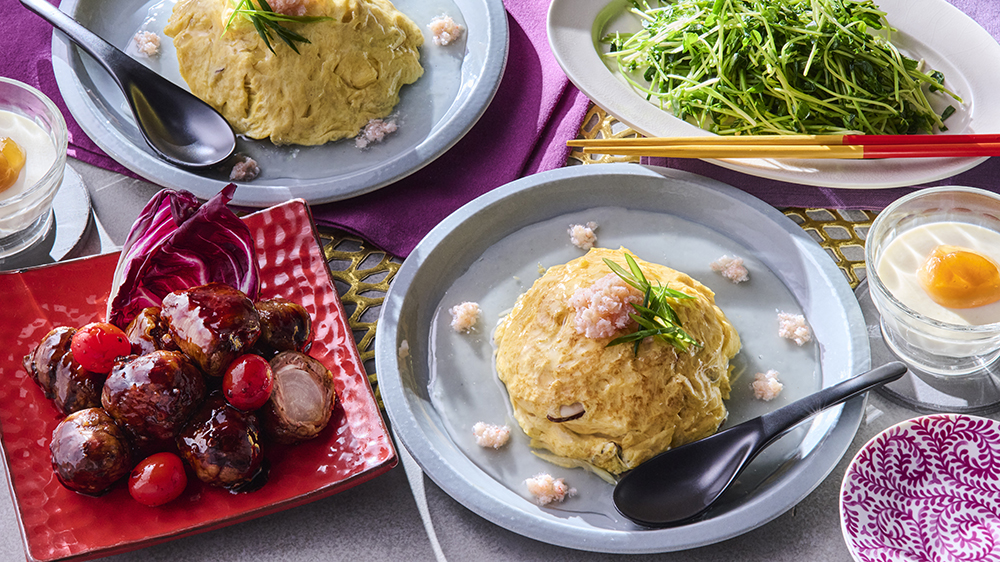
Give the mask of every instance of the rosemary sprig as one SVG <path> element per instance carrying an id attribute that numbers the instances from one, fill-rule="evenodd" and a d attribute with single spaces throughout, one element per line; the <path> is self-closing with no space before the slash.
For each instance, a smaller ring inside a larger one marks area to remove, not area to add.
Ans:
<path id="1" fill-rule="evenodd" d="M 695 298 L 684 293 L 658 284 L 654 287 L 648 280 L 632 256 L 626 253 L 625 257 L 629 270 L 606 258 L 603 260 L 612 271 L 627 283 L 644 293 L 644 299 L 642 305 L 631 304 L 637 312 L 628 315 L 640 325 L 635 332 L 612 340 L 609 346 L 633 342 L 633 352 L 637 355 L 641 341 L 647 337 L 652 336 L 673 346 L 683 352 L 687 352 L 689 344 L 700 348 L 702 344 L 697 341 L 682 328 L 680 320 L 669 300 L 682 300 Z"/>
<path id="2" fill-rule="evenodd" d="M 260 37 L 271 52 L 275 52 L 271 42 L 271 35 L 272 31 L 298 55 L 299 51 L 295 43 L 311 43 L 308 39 L 284 26 L 281 22 L 309 23 L 333 19 L 327 16 L 301 16 L 287 15 L 275 12 L 270 6 L 266 0 L 257 0 L 257 7 L 252 0 L 237 0 L 234 11 L 227 22 L 223 34 L 227 31 L 237 15 L 241 16 L 251 22 Z"/>

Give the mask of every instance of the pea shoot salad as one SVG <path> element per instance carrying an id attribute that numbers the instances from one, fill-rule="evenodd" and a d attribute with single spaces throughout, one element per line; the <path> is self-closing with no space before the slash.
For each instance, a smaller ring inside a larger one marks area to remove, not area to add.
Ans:
<path id="1" fill-rule="evenodd" d="M 928 100 L 933 95 L 961 104 L 963 100 L 945 87 L 943 73 L 923 70 L 922 62 L 903 56 L 890 40 L 893 30 L 873 0 L 632 0 L 630 12 L 639 18 L 643 29 L 634 33 L 610 33 L 603 40 L 611 45 L 607 56 L 616 60 L 621 73 L 632 86 L 680 118 L 717 134 L 915 134 L 947 130 L 943 121 L 956 110 L 951 104 L 939 115 Z"/>

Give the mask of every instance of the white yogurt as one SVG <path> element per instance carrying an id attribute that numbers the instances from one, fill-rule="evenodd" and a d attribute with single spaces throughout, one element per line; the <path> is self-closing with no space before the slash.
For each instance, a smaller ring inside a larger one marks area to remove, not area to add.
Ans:
<path id="1" fill-rule="evenodd" d="M 897 299 L 911 309 L 933 319 L 959 325 L 981 325 L 1000 322 L 1000 302 L 973 308 L 961 309 L 947 308 L 933 301 L 920 285 L 917 273 L 926 258 L 940 245 L 949 245 L 967 248 L 990 258 L 1000 264 L 1000 233 L 980 226 L 962 222 L 944 221 L 917 226 L 897 236 L 883 250 L 877 263 L 877 273 L 887 290 Z"/>
<path id="2" fill-rule="evenodd" d="M 24 116 L 5 110 L 0 110 L 0 138 L 9 137 L 21 148 L 25 155 L 25 164 L 13 186 L 4 191 L 0 192 L 0 201 L 14 197 L 37 183 L 48 171 L 56 159 L 55 146 L 47 132 L 40 126 Z"/>

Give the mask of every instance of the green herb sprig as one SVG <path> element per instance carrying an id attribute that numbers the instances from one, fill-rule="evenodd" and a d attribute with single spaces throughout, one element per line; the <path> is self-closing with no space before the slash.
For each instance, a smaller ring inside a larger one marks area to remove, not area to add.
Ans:
<path id="1" fill-rule="evenodd" d="M 229 29 L 236 16 L 240 16 L 250 21 L 265 44 L 271 52 L 275 52 L 271 42 L 271 31 L 296 53 L 300 53 L 295 43 L 311 43 L 308 39 L 300 34 L 285 27 L 281 22 L 309 23 L 333 19 L 327 16 L 298 16 L 281 14 L 274 11 L 266 0 L 257 0 L 257 7 L 253 0 L 237 0 L 234 11 L 227 22 L 223 34 Z"/>
<path id="2" fill-rule="evenodd" d="M 607 346 L 633 342 L 633 352 L 637 356 L 641 340 L 651 336 L 671 345 L 685 353 L 690 346 L 702 347 L 699 343 L 682 328 L 680 320 L 670 303 L 671 300 L 683 300 L 695 298 L 684 293 L 659 284 L 652 286 L 633 257 L 626 253 L 625 257 L 629 270 L 607 258 L 603 260 L 614 273 L 627 283 L 644 293 L 643 305 L 631 304 L 637 312 L 628 315 L 640 325 L 635 332 L 612 340 Z"/>
<path id="3" fill-rule="evenodd" d="M 927 97 L 937 91 L 961 103 L 961 98 L 946 88 L 941 72 L 924 72 L 919 62 L 900 53 L 890 40 L 895 31 L 872 0 L 633 0 L 630 12 L 638 18 L 643 28 L 635 33 L 613 33 L 604 38 L 624 78 L 638 91 L 678 117 L 716 134 L 842 134 L 854 131 L 869 134 L 930 133 L 946 129 L 943 121 L 955 111 L 950 104 L 939 116 Z"/>

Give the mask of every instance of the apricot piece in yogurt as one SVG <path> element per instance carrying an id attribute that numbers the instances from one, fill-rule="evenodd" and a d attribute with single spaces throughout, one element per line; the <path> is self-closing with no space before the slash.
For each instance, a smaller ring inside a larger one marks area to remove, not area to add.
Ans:
<path id="1" fill-rule="evenodd" d="M 1000 270 L 992 259 L 973 250 L 952 245 L 938 245 L 924 262 L 918 272 L 918 278 L 922 287 L 934 301 L 943 306 L 951 308 L 971 308 L 986 305 L 1000 300 Z"/>
<path id="2" fill-rule="evenodd" d="M 4 137 L 0 139 L 0 191 L 4 191 L 14 185 L 18 178 L 25 163 L 25 155 L 20 146 L 9 137 Z"/>

